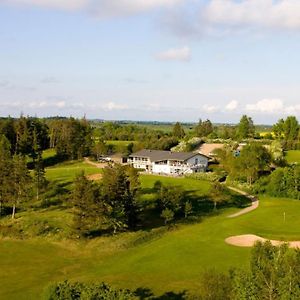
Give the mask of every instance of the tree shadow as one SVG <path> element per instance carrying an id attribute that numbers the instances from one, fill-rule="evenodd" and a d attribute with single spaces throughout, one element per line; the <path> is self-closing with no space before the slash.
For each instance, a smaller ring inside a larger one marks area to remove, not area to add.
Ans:
<path id="1" fill-rule="evenodd" d="M 155 296 L 151 289 L 147 288 L 140 287 L 134 291 L 134 295 L 138 297 L 138 299 L 143 300 L 181 300 L 186 299 L 187 293 L 186 295 L 186 291 L 178 292 L 170 291 L 163 294 L 159 296 Z"/>

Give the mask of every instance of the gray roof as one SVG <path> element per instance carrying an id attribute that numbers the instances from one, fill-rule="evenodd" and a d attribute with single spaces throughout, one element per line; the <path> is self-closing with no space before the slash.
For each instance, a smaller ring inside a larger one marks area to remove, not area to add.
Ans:
<path id="1" fill-rule="evenodd" d="M 157 161 L 168 160 L 172 160 L 185 161 L 197 155 L 206 156 L 202 154 L 198 153 L 188 152 L 176 152 L 157 150 L 152 150 L 144 149 L 130 155 L 129 157 L 133 158 L 134 157 L 138 157 L 149 158 L 152 162 Z"/>

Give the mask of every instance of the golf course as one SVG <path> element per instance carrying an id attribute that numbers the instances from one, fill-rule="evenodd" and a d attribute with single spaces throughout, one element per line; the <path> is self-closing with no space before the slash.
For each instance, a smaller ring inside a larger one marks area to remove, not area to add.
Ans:
<path id="1" fill-rule="evenodd" d="M 261 195 L 258 208 L 246 214 L 233 218 L 227 218 L 232 214 L 238 212 L 239 208 L 226 208 L 217 210 L 214 214 L 205 215 L 190 222 L 180 222 L 171 227 L 158 227 L 147 230 L 120 233 L 112 236 L 104 236 L 85 241 L 65 238 L 66 234 L 70 229 L 72 218 L 70 210 L 62 207 L 58 207 L 20 212 L 14 222 L 33 230 L 35 225 L 45 221 L 46 227 L 44 236 L 40 237 L 38 235 L 22 239 L 3 237 L 0 241 L 0 283 L 0 299 L 41 299 L 43 292 L 49 284 L 67 279 L 88 282 L 105 282 L 117 287 L 133 289 L 149 289 L 156 295 L 161 295 L 167 292 L 176 292 L 197 290 L 201 273 L 206 270 L 213 268 L 219 271 L 226 271 L 232 267 L 247 268 L 251 248 L 236 247 L 225 243 L 226 238 L 234 235 L 253 234 L 269 239 L 288 241 L 300 240 L 300 201 L 282 198 L 273 198 Z M 144 175 L 140 177 L 142 187 L 148 194 L 140 201 L 152 201 L 151 189 L 157 180 L 167 184 L 178 185 L 200 197 L 205 197 L 210 188 L 210 182 L 187 178 L 173 178 L 148 175 Z M 84 162 L 70 162 L 47 168 L 46 175 L 49 180 L 68 185 L 82 169 L 87 174 L 94 174 L 102 171 Z M 1 224 L 7 224 L 11 222 L 7 217 Z M 57 235 L 53 235 L 53 227 L 58 231 Z"/>

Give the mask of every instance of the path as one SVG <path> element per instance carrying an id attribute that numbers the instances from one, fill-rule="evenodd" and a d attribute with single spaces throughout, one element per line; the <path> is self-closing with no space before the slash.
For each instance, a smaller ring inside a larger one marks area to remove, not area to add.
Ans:
<path id="1" fill-rule="evenodd" d="M 108 164 L 104 162 L 100 163 L 91 161 L 88 157 L 84 157 L 84 162 L 98 168 L 105 168 L 107 165 Z"/>
<path id="2" fill-rule="evenodd" d="M 246 235 L 232 236 L 225 239 L 225 242 L 231 245 L 242 247 L 252 247 L 258 241 L 264 242 L 268 240 L 259 236 L 251 234 L 244 234 Z M 288 243 L 290 248 L 299 248 L 300 250 L 300 241 L 293 241 L 287 242 L 276 240 L 270 240 L 271 244 L 275 246 L 278 246 L 285 243 Z"/>
<path id="3" fill-rule="evenodd" d="M 232 218 L 237 217 L 244 214 L 248 213 L 258 208 L 259 204 L 259 199 L 254 196 L 250 195 L 247 193 L 243 191 L 233 187 L 228 186 L 228 188 L 236 192 L 245 196 L 251 200 L 252 201 L 251 206 L 247 207 L 243 209 L 238 212 L 228 216 L 228 218 Z"/>

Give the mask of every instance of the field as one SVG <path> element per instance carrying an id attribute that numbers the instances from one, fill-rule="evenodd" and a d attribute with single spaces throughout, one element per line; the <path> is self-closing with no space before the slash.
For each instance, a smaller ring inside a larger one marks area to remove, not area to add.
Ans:
<path id="1" fill-rule="evenodd" d="M 296 163 L 300 164 L 300 150 L 289 150 L 291 151 L 287 151 L 286 160 L 287 158 L 288 163 Z"/>
<path id="2" fill-rule="evenodd" d="M 158 296 L 170 291 L 177 292 L 188 290 L 197 290 L 201 272 L 212 267 L 218 270 L 225 271 L 232 267 L 238 267 L 247 268 L 250 249 L 227 245 L 224 241 L 226 237 L 242 234 L 254 234 L 267 238 L 289 240 L 300 240 L 300 201 L 288 199 L 283 199 L 260 196 L 260 205 L 258 209 L 248 214 L 235 218 L 226 218 L 230 214 L 239 210 L 235 208 L 220 209 L 214 216 L 205 216 L 193 223 L 181 223 L 170 229 L 164 227 L 128 233 L 123 233 L 113 236 L 101 237 L 86 241 L 65 239 L 65 233 L 71 228 L 72 216 L 70 211 L 60 207 L 48 209 L 34 210 L 19 213 L 15 222 L 25 225 L 32 230 L 36 229 L 35 225 L 47 221 L 47 226 L 58 229 L 62 232 L 55 238 L 46 231 L 44 236 L 20 240 L 7 238 L 0 240 L 0 283 L 0 299 L 40 299 L 44 289 L 49 283 L 67 279 L 85 281 L 104 281 L 115 286 L 134 289 L 139 288 L 148 288 Z M 209 182 L 186 178 L 175 178 L 145 175 L 141 179 L 142 188 L 145 193 L 141 200 L 153 200 L 153 185 L 158 179 L 165 184 L 178 185 L 198 197 L 205 197 L 211 188 Z M 47 168 L 47 179 L 63 184 L 70 183 L 80 170 L 85 170 L 86 174 L 92 174 L 100 172 L 101 170 L 83 162 L 76 162 L 64 163 Z M 11 222 L 8 218 L 1 223 Z"/>

